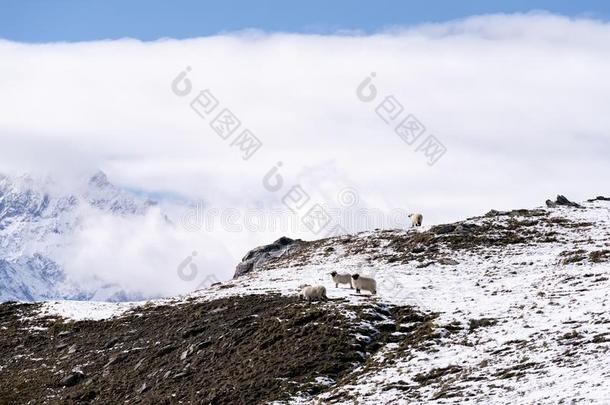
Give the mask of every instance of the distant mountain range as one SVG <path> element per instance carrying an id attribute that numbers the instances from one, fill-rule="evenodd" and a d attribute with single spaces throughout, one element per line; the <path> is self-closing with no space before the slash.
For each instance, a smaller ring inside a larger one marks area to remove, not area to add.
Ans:
<path id="1" fill-rule="evenodd" d="M 87 282 L 85 286 L 70 278 L 55 257 L 82 223 L 84 216 L 98 212 L 120 217 L 144 216 L 156 202 L 137 196 L 110 183 L 104 173 L 100 171 L 68 192 L 59 192 L 60 187 L 51 179 L 40 179 L 27 175 L 16 177 L 0 176 L 0 301 L 17 300 L 31 301 L 36 300 L 66 299 L 118 301 L 141 299 L 140 295 L 125 292 L 118 286 L 97 277 L 95 283 Z"/>

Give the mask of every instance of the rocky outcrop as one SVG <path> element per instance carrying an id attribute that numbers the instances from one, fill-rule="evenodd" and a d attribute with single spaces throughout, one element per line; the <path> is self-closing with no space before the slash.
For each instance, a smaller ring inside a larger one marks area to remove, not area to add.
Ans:
<path id="1" fill-rule="evenodd" d="M 288 251 L 294 252 L 303 242 L 301 239 L 294 240 L 287 237 L 281 237 L 281 238 L 270 244 L 258 247 L 248 252 L 241 262 L 237 265 L 233 279 L 256 270 L 271 260 L 280 257 Z"/>
<path id="2" fill-rule="evenodd" d="M 563 195 L 559 195 L 556 197 L 556 201 L 546 200 L 546 206 L 550 208 L 554 208 L 558 206 L 567 206 L 577 208 L 584 208 L 579 204 L 575 203 L 569 200 L 564 196 Z"/>
<path id="3" fill-rule="evenodd" d="M 605 201 L 610 201 L 610 197 L 598 196 L 595 198 L 587 200 L 588 202 Z"/>

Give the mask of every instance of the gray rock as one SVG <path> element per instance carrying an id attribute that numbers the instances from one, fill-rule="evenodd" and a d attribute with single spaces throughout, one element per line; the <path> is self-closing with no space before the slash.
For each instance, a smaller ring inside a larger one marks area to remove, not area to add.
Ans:
<path id="1" fill-rule="evenodd" d="M 205 331 L 205 327 L 203 326 L 195 326 L 189 328 L 182 332 L 182 338 L 186 339 L 190 337 L 195 336 Z"/>
<path id="2" fill-rule="evenodd" d="M 68 347 L 68 344 L 66 343 L 61 343 L 56 346 L 57 351 L 58 350 L 62 350 Z"/>
<path id="3" fill-rule="evenodd" d="M 431 228 L 430 231 L 438 235 L 446 234 L 454 232 L 456 228 L 456 226 L 451 224 L 441 224 L 443 225 L 438 225 Z"/>
<path id="4" fill-rule="evenodd" d="M 84 373 L 83 373 L 79 371 L 73 371 L 62 379 L 59 384 L 64 387 L 69 387 L 73 386 L 77 384 L 85 378 Z"/>
<path id="5" fill-rule="evenodd" d="M 466 233 L 470 233 L 480 228 L 478 225 L 474 224 L 463 223 L 457 225 L 454 232 L 459 233 L 465 234 Z"/>
<path id="6" fill-rule="evenodd" d="M 104 367 L 105 368 L 106 368 L 112 365 L 117 364 L 123 361 L 127 358 L 127 354 L 125 353 L 120 353 L 120 354 L 113 356 L 112 356 L 108 362 Z"/>
<path id="7" fill-rule="evenodd" d="M 459 262 L 453 259 L 449 258 L 442 258 L 438 260 L 438 264 L 439 263 L 443 265 L 458 265 L 459 263 Z"/>
<path id="8" fill-rule="evenodd" d="M 242 262 L 237 265 L 234 276 L 234 279 L 258 269 L 264 265 L 267 261 L 281 256 L 288 251 L 291 251 L 297 248 L 302 244 L 302 240 L 294 240 L 287 237 L 282 237 L 271 244 L 258 247 L 248 252 L 242 260 Z"/>
<path id="9" fill-rule="evenodd" d="M 141 394 L 145 392 L 151 388 L 144 382 L 140 388 L 137 391 L 138 394 Z"/>
<path id="10" fill-rule="evenodd" d="M 109 349 L 116 345 L 120 340 L 119 337 L 114 337 L 108 341 L 105 345 L 104 347 L 105 349 Z"/>
<path id="11" fill-rule="evenodd" d="M 154 357 L 156 358 L 164 356 L 169 353 L 175 350 L 176 348 L 174 345 L 170 344 L 167 345 L 159 349 L 157 353 L 156 353 Z"/>
<path id="12" fill-rule="evenodd" d="M 197 351 L 198 351 L 205 348 L 209 346 L 213 343 L 212 339 L 209 338 L 204 341 L 200 342 L 197 344 L 195 346 L 194 350 Z"/>
<path id="13" fill-rule="evenodd" d="M 582 208 L 582 206 L 567 199 L 565 196 L 561 195 L 557 195 L 556 199 L 555 204 L 559 206 L 566 206 L 578 208 Z"/>
<path id="14" fill-rule="evenodd" d="M 193 353 L 194 349 L 194 345 L 191 344 L 186 350 L 181 353 L 180 359 L 183 361 L 184 361 Z"/>
<path id="15" fill-rule="evenodd" d="M 142 359 L 140 359 L 134 368 L 134 370 L 138 370 L 141 366 L 145 360 L 143 357 Z"/>
<path id="16" fill-rule="evenodd" d="M 610 197 L 598 196 L 596 198 L 587 200 L 588 202 L 603 201 L 610 201 Z"/>

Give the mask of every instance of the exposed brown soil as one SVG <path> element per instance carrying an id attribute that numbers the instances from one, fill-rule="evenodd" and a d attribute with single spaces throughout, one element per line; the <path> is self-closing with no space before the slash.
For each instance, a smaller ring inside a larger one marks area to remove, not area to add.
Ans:
<path id="1" fill-rule="evenodd" d="M 473 331 L 479 328 L 484 327 L 488 327 L 496 325 L 499 322 L 495 319 L 491 318 L 483 318 L 479 319 L 470 319 L 469 324 L 469 331 Z"/>
<path id="2" fill-rule="evenodd" d="M 590 253 L 589 256 L 590 261 L 595 263 L 606 262 L 610 261 L 610 250 L 604 249 L 606 250 L 595 251 Z"/>
<path id="3" fill-rule="evenodd" d="M 541 366 L 537 363 L 533 362 L 522 362 L 524 363 L 517 364 L 508 368 L 502 369 L 495 374 L 497 378 L 502 379 L 517 378 L 522 376 L 526 374 L 526 370 L 533 369 Z"/>
<path id="4" fill-rule="evenodd" d="M 560 254 L 561 261 L 560 259 L 561 264 L 571 264 L 583 262 L 586 260 L 587 256 L 586 257 L 587 251 L 582 249 L 575 249 L 577 250 L 565 251 Z"/>
<path id="5" fill-rule="evenodd" d="M 155 403 L 254 404 L 286 399 L 298 393 L 316 394 L 328 388 L 315 378 L 326 377 L 336 381 L 348 375 L 356 367 L 366 362 L 366 358 L 385 344 L 390 335 L 406 317 L 423 321 L 429 319 L 408 308 L 382 308 L 373 304 L 361 307 L 344 307 L 341 303 L 309 304 L 298 302 L 295 298 L 270 295 L 259 295 L 227 298 L 203 303 L 192 302 L 175 306 L 144 307 L 115 320 L 68 322 L 54 318 L 22 320 L 37 312 L 37 305 L 7 303 L 0 306 L 0 404 L 42 403 Z M 346 309 L 356 314 L 356 319 L 348 319 L 344 314 Z M 369 338 L 363 340 L 354 338 L 356 332 Z"/>
<path id="6" fill-rule="evenodd" d="M 423 385 L 426 385 L 438 382 L 443 378 L 450 374 L 458 373 L 458 372 L 462 371 L 462 367 L 454 365 L 449 366 L 444 368 L 435 368 L 427 373 L 421 374 L 417 374 L 414 378 L 414 380 Z"/>

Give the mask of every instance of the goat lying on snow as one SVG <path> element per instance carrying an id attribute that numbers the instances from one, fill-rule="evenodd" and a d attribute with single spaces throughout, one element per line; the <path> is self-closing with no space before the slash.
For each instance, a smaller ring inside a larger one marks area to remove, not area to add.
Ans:
<path id="1" fill-rule="evenodd" d="M 353 274 L 352 277 L 352 284 L 358 294 L 362 290 L 368 291 L 372 294 L 375 295 L 377 291 L 376 288 L 376 283 L 375 279 L 367 277 L 360 276 L 359 274 Z"/>
<path id="2" fill-rule="evenodd" d="M 335 271 L 334 271 L 330 273 L 330 274 L 334 283 L 336 284 L 336 288 L 338 288 L 339 284 L 349 284 L 351 289 L 353 289 L 351 275 L 349 274 L 339 274 Z"/>
<path id="3" fill-rule="evenodd" d="M 319 285 L 314 286 L 306 285 L 301 285 L 300 287 L 301 289 L 299 295 L 299 299 L 306 299 L 310 302 L 313 300 L 323 301 L 327 301 L 328 299 L 326 295 L 326 287 Z"/>

